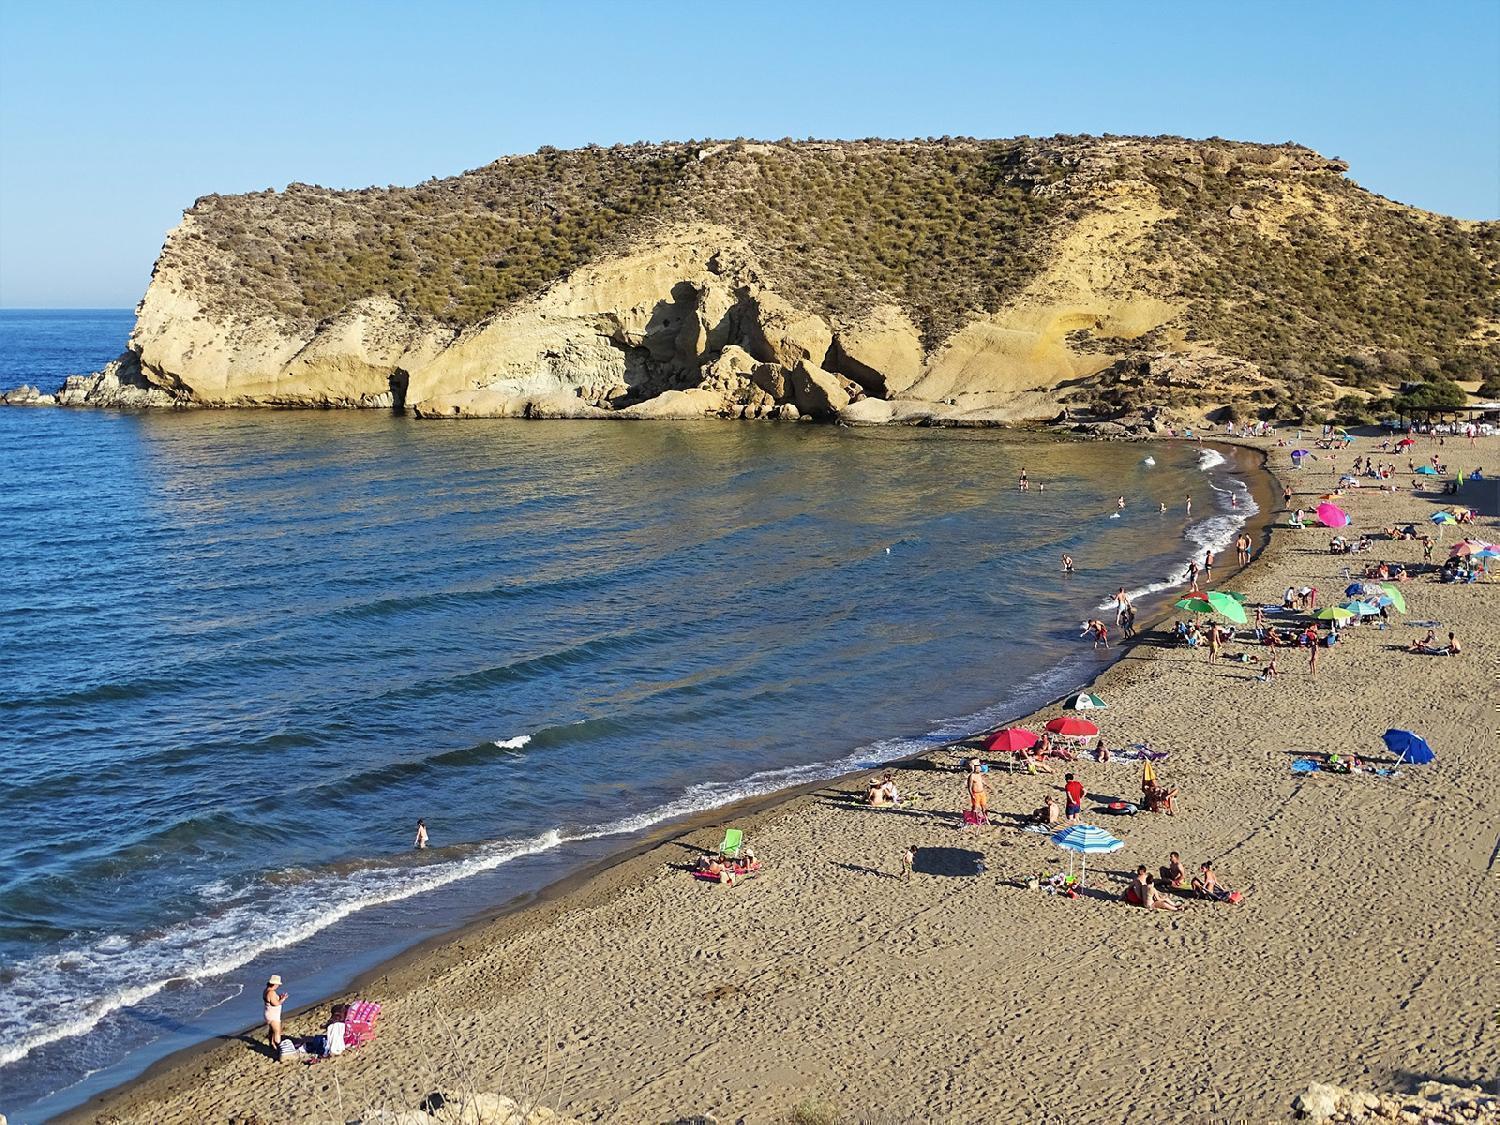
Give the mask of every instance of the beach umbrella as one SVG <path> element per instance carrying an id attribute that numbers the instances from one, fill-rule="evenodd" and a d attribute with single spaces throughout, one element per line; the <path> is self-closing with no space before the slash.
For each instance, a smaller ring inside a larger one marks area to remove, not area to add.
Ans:
<path id="1" fill-rule="evenodd" d="M 1390 751 L 1398 755 L 1398 760 L 1416 764 L 1429 764 L 1435 760 L 1435 754 L 1425 740 L 1410 731 L 1389 728 L 1382 737 L 1383 742 Z"/>
<path id="2" fill-rule="evenodd" d="M 1059 716 L 1045 724 L 1045 729 L 1051 733 L 1070 738 L 1087 738 L 1099 734 L 1098 726 L 1088 721 L 1070 716 Z"/>
<path id="3" fill-rule="evenodd" d="M 1350 584 L 1344 591 L 1345 595 L 1351 597 L 1356 597 L 1372 592 L 1372 588 L 1363 583 L 1357 582 Z"/>
<path id="4" fill-rule="evenodd" d="M 1337 528 L 1346 526 L 1349 522 L 1348 514 L 1334 504 L 1325 502 L 1318 505 L 1316 512 L 1317 517 L 1325 526 Z"/>
<path id="5" fill-rule="evenodd" d="M 1415 445 L 1414 439 L 1408 437 L 1404 437 L 1396 443 L 1396 448 L 1401 448 Z"/>
<path id="6" fill-rule="evenodd" d="M 1309 455 L 1309 451 L 1304 449 L 1298 449 L 1291 452 L 1291 456 L 1294 458 L 1301 458 Z"/>
<path id="7" fill-rule="evenodd" d="M 1248 604 L 1249 596 L 1241 592 L 1223 591 L 1224 596 L 1231 598 L 1240 605 Z"/>
<path id="8" fill-rule="evenodd" d="M 1230 595 L 1221 591 L 1211 591 L 1206 595 L 1206 599 L 1215 610 L 1230 620 L 1238 624 L 1244 624 L 1248 622 L 1243 606 Z"/>
<path id="9" fill-rule="evenodd" d="M 1213 605 L 1204 597 L 1199 595 L 1192 595 L 1180 599 L 1174 603 L 1173 607 L 1194 613 L 1211 613 L 1214 609 Z"/>
<path id="10" fill-rule="evenodd" d="M 1101 828 L 1086 824 L 1078 824 L 1060 830 L 1049 837 L 1054 844 L 1080 856 L 1082 861 L 1081 883 L 1086 876 L 1087 856 L 1091 854 L 1108 854 L 1118 850 L 1124 846 L 1124 842 Z"/>
<path id="11" fill-rule="evenodd" d="M 1035 746 L 1039 740 L 1038 734 L 1024 728 L 1006 728 L 988 737 L 983 744 L 985 749 L 992 752 L 1002 752 L 1017 753 Z"/>
<path id="12" fill-rule="evenodd" d="M 1355 613 L 1343 607 L 1331 606 L 1320 611 L 1315 615 L 1318 620 L 1344 621 L 1353 617 Z"/>
<path id="13" fill-rule="evenodd" d="M 1441 525 L 1443 524 L 1456 522 L 1455 518 L 1449 511 L 1441 510 L 1432 514 L 1430 518 L 1430 522 Z"/>
<path id="14" fill-rule="evenodd" d="M 1477 553 L 1487 548 L 1490 545 L 1471 539 L 1466 539 L 1454 544 L 1450 549 L 1450 556 L 1466 556 Z"/>
<path id="15" fill-rule="evenodd" d="M 1069 697 L 1063 704 L 1065 708 L 1073 710 L 1086 710 L 1105 709 L 1107 705 L 1098 695 L 1081 693 Z"/>
<path id="16" fill-rule="evenodd" d="M 1416 468 L 1416 473 L 1425 476 L 1435 476 L 1439 475 L 1438 470 L 1430 465 L 1424 465 Z"/>
<path id="17" fill-rule="evenodd" d="M 1404 596 L 1398 587 L 1391 583 L 1382 583 L 1380 588 L 1384 591 L 1385 595 L 1389 597 L 1395 608 L 1400 612 L 1405 613 L 1407 608 Z"/>
<path id="18" fill-rule="evenodd" d="M 1367 602 L 1363 601 L 1351 601 L 1342 607 L 1352 615 L 1363 616 L 1373 616 L 1379 614 L 1379 608 Z"/>

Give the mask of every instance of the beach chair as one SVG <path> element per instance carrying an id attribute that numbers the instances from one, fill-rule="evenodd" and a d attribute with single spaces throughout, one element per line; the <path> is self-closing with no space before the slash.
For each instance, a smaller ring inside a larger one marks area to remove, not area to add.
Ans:
<path id="1" fill-rule="evenodd" d="M 725 835 L 718 849 L 718 854 L 725 859 L 739 859 L 743 843 L 744 835 L 742 830 L 734 828 L 725 829 Z"/>

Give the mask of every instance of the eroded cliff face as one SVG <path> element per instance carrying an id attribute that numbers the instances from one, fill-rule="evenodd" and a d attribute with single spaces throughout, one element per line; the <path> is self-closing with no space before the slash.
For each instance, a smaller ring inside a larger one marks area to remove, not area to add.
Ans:
<path id="1" fill-rule="evenodd" d="M 1342 179 L 1343 166 L 1302 148 L 1139 138 L 1057 138 L 1047 142 L 886 142 L 630 147 L 626 151 L 517 158 L 419 188 L 334 192 L 294 184 L 284 192 L 200 200 L 166 239 L 124 357 L 101 374 L 71 378 L 56 400 L 68 405 L 255 405 L 407 409 L 424 418 L 799 418 L 967 424 L 1053 418 L 1063 408 L 1138 410 L 1144 402 L 1194 413 L 1227 402 L 1284 403 L 1295 357 L 1333 352 L 1392 323 L 1376 306 L 1393 286 L 1426 286 L 1423 276 L 1392 273 L 1419 257 L 1456 292 L 1420 303 L 1432 319 L 1407 335 L 1445 332 L 1478 355 L 1498 350 L 1468 304 L 1492 302 L 1498 287 L 1495 230 L 1467 227 L 1372 197 Z M 1296 398 L 1333 397 L 1337 362 L 1327 376 L 1300 374 Z M 1391 252 L 1390 239 L 1408 239 L 1413 251 Z"/>
<path id="2" fill-rule="evenodd" d="M 123 384 L 118 377 L 74 385 L 64 402 L 408 408 L 421 417 L 634 418 L 834 418 L 860 423 L 957 419 L 999 420 L 1056 414 L 1056 387 L 1110 366 L 1112 353 L 1073 351 L 1067 333 L 1083 330 L 1134 338 L 1168 320 L 1174 311 L 1171 303 L 1128 294 L 1131 278 L 1079 262 L 1102 225 L 1093 219 L 1088 232 L 1063 241 L 1052 265 L 1008 309 L 975 318 L 930 353 L 907 312 L 894 303 L 880 303 L 846 319 L 827 318 L 799 305 L 767 282 L 751 248 L 727 229 L 700 223 L 661 228 L 638 250 L 587 265 L 542 293 L 468 329 L 456 330 L 410 315 L 392 298 L 368 298 L 301 332 L 272 316 L 229 317 L 204 310 L 170 264 L 158 268 L 138 313 Z M 189 235 L 191 216 L 169 238 Z"/>

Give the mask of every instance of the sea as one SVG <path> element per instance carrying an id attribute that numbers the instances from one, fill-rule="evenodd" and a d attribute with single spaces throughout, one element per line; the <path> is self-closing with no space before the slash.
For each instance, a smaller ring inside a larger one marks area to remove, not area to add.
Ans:
<path id="1" fill-rule="evenodd" d="M 0 520 L 0 803 L 7 840 L 0 879 L 0 1108 L 15 1122 L 39 1122 L 133 1076 L 171 1051 L 256 1025 L 266 975 L 280 973 L 295 1009 L 417 943 L 499 911 L 694 814 L 916 753 L 1013 718 L 1086 683 L 1109 660 L 1079 634 L 1120 585 L 1157 607 L 1172 597 L 1188 561 L 1229 545 L 1255 509 L 1249 460 L 1195 443 L 1081 443 L 996 430 L 858 429 L 789 423 L 431 422 L 380 411 L 195 410 L 140 412 L 0 406 L 5 519 Z M 131 328 L 130 310 L 0 311 L 0 386 L 55 386 L 118 355 Z M 412 848 L 419 817 L 433 846 Z"/>

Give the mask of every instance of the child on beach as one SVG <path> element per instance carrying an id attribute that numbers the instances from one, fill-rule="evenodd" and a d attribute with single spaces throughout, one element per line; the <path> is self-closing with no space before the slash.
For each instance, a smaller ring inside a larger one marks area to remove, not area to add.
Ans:
<path id="1" fill-rule="evenodd" d="M 915 847 L 909 844 L 902 853 L 901 858 L 902 877 L 904 881 L 910 882 L 913 872 L 915 853 Z"/>

